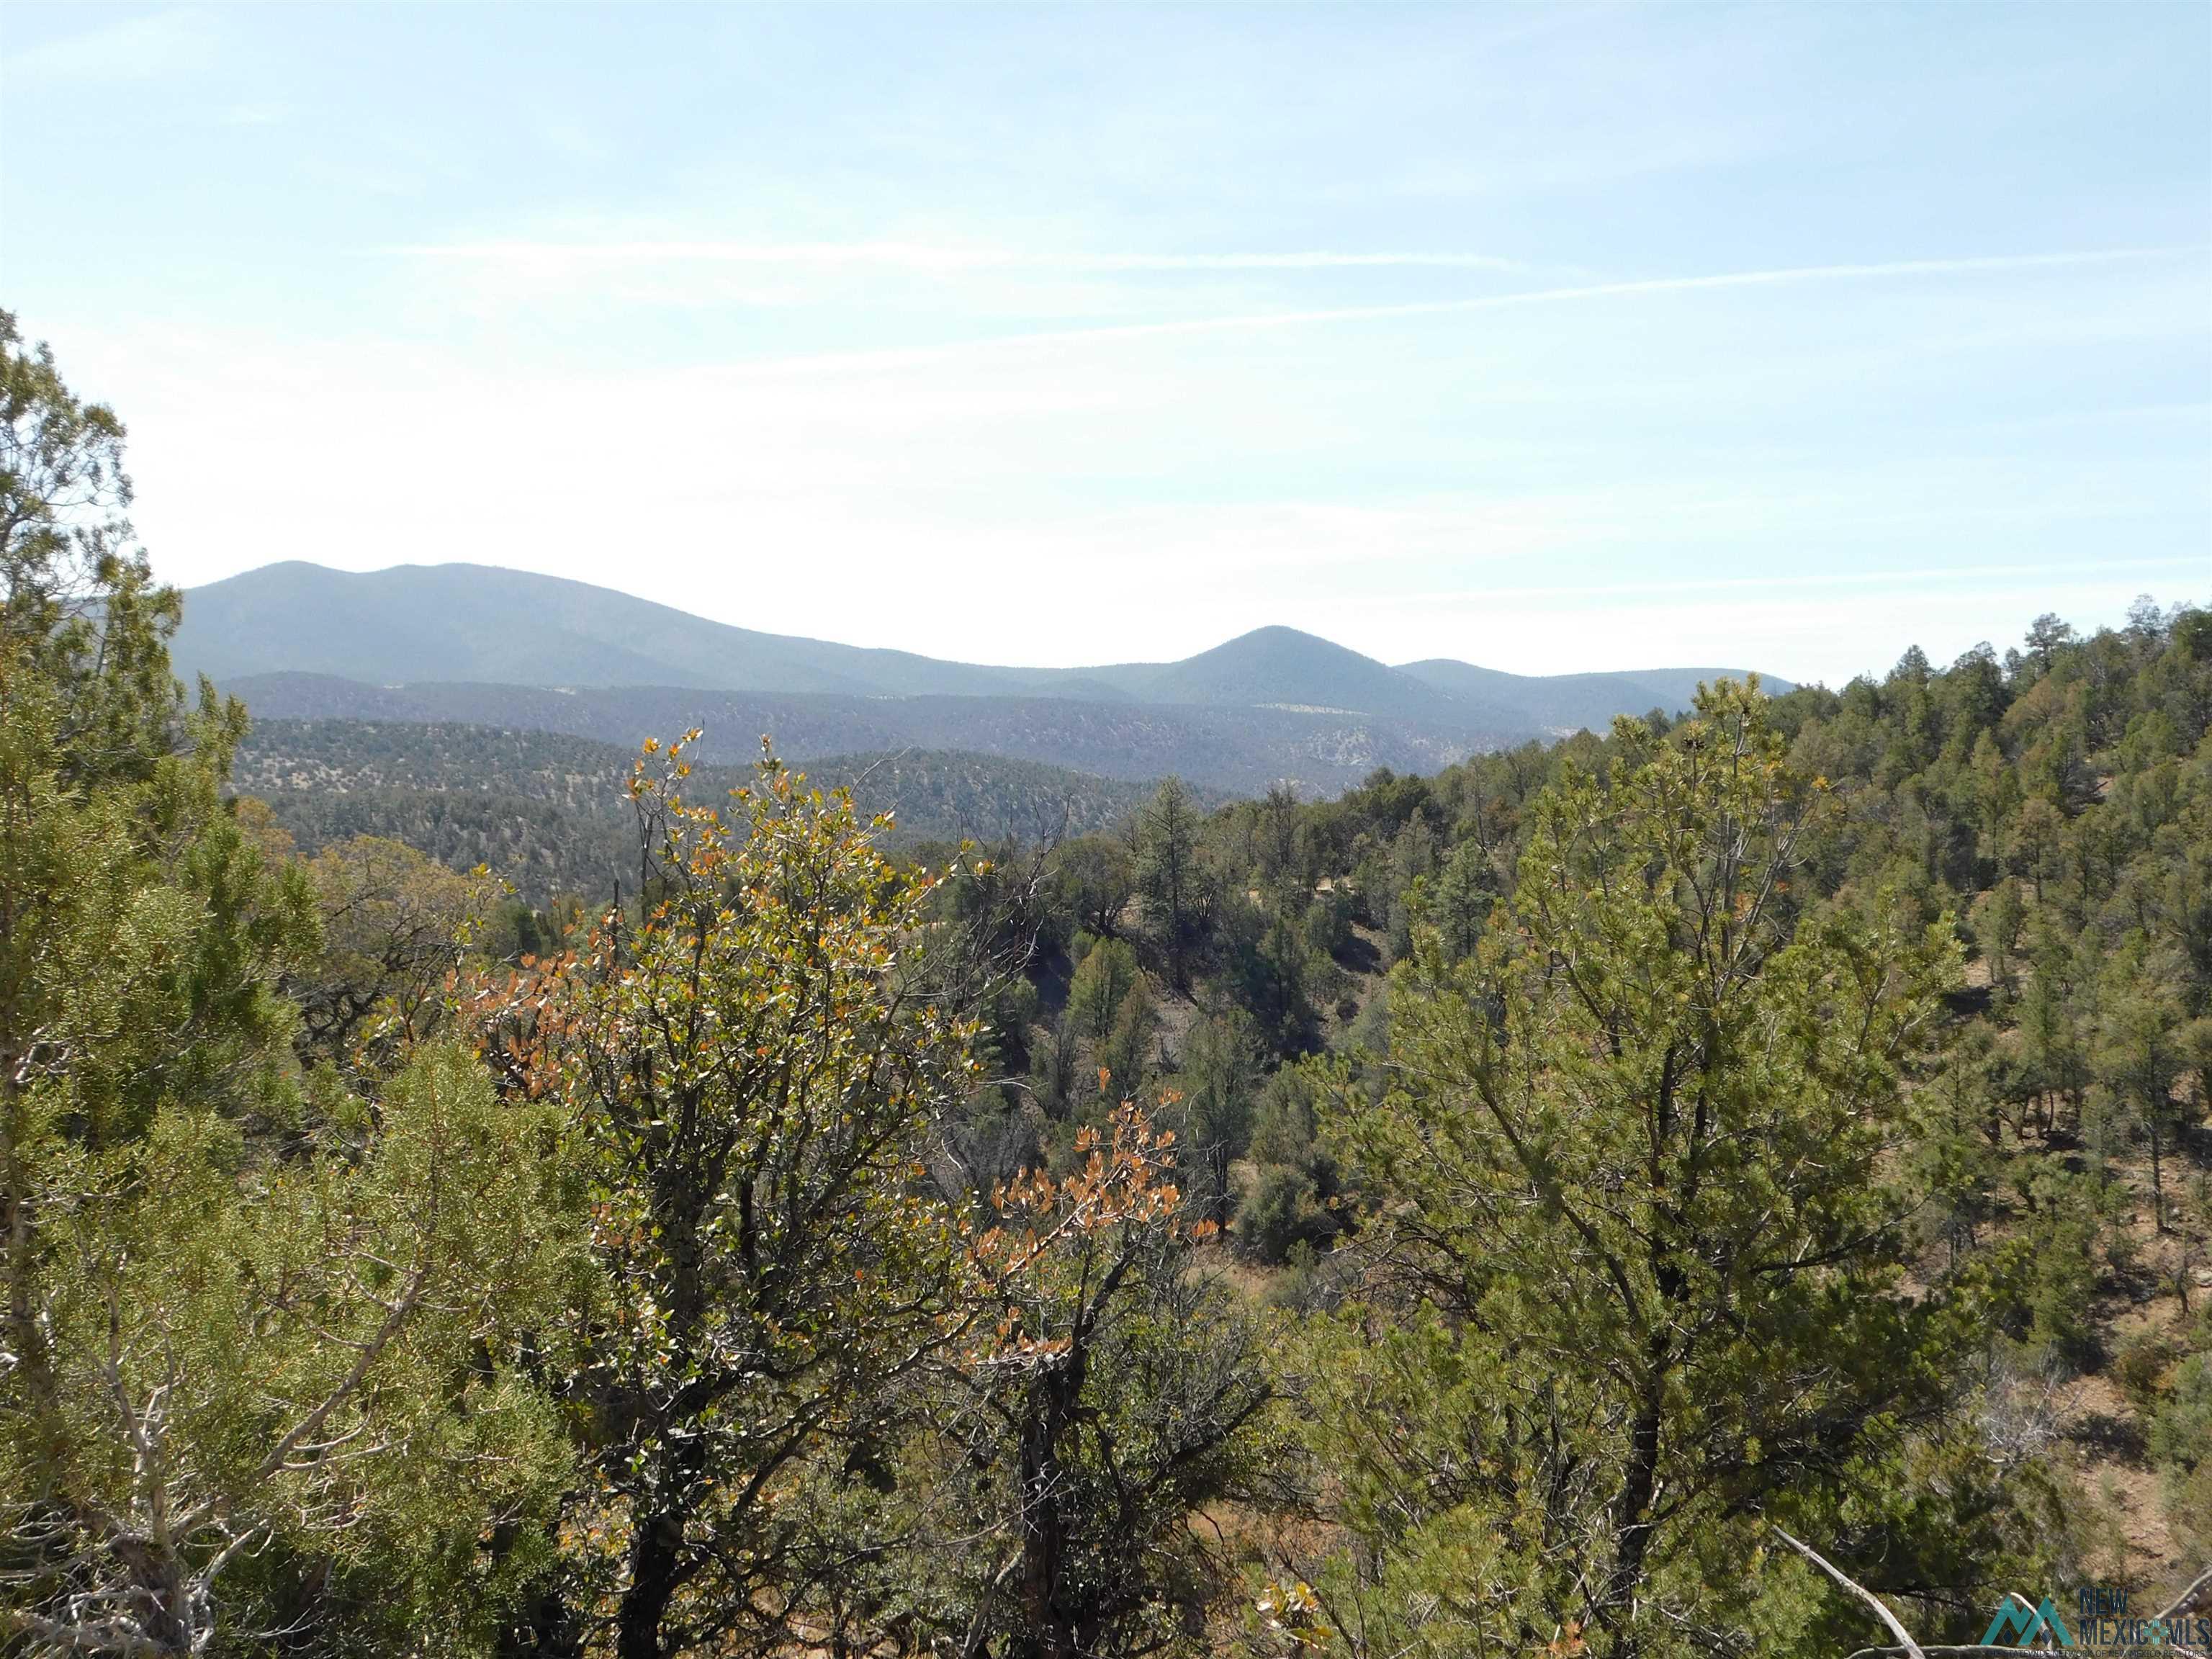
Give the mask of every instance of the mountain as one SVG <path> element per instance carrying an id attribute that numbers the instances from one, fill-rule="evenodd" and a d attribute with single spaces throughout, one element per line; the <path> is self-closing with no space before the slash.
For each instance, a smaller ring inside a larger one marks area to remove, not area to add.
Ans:
<path id="1" fill-rule="evenodd" d="M 1617 714 L 1643 714 L 1659 708 L 1672 713 L 1689 708 L 1698 686 L 1722 678 L 1742 679 L 1746 670 L 1713 667 L 1569 674 L 1547 677 L 1516 676 L 1450 659 L 1436 659 L 1401 665 L 1397 671 L 1452 697 L 1462 706 L 1481 706 L 1515 711 L 1537 721 L 1548 733 L 1565 734 L 1583 727 L 1602 732 Z M 1790 683 L 1763 677 L 1767 690 L 1778 693 L 1791 689 Z"/>
<path id="2" fill-rule="evenodd" d="M 567 685 L 658 684 L 874 696 L 981 693 L 1023 684 L 1019 673 L 734 628 L 609 589 L 526 572 L 477 565 L 398 566 L 371 573 L 347 573 L 288 561 L 188 591 L 185 623 L 173 647 L 173 659 L 185 676 L 204 672 L 221 681 L 272 672 L 307 672 L 385 684 L 428 679 Z"/>
<path id="3" fill-rule="evenodd" d="M 182 674 L 207 673 L 265 717 L 456 722 L 560 732 L 620 744 L 704 725 L 715 758 L 742 763 L 763 731 L 793 759 L 864 751 L 952 749 L 1136 782 L 1174 771 L 1197 783 L 1242 791 L 1285 781 L 1310 793 L 1333 793 L 1379 766 L 1426 771 L 1482 750 L 1608 723 L 1614 714 L 1685 708 L 1698 680 L 1735 671 L 1684 669 L 1526 678 L 1443 659 L 1395 667 L 1297 629 L 1266 626 L 1181 661 L 1056 669 L 973 665 L 738 628 L 585 583 L 480 565 L 404 566 L 356 574 L 294 561 L 190 590 L 172 656 Z"/>
<path id="4" fill-rule="evenodd" d="M 1285 627 L 1263 627 L 1182 661 L 1155 665 L 1123 665 L 1079 671 L 1086 678 L 1146 702 L 1214 707 L 1273 708 L 1460 720 L 1465 714 L 1454 694 L 1328 641 Z"/>

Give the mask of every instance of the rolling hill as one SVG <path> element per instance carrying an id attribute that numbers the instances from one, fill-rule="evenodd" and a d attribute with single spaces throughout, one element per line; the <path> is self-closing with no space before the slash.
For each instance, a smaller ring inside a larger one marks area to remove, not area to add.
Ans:
<path id="1" fill-rule="evenodd" d="M 1465 705 L 1510 708 L 1540 722 L 1548 732 L 1563 733 L 1583 728 L 1603 730 L 1617 714 L 1644 714 L 1656 708 L 1674 713 L 1691 705 L 1698 684 L 1723 678 L 1743 678 L 1745 670 L 1718 667 L 1687 668 L 1537 677 L 1516 676 L 1450 659 L 1430 659 L 1402 665 L 1397 672 L 1417 679 Z M 1777 693 L 1790 689 L 1790 683 L 1765 678 L 1762 682 Z"/>
<path id="2" fill-rule="evenodd" d="M 933 696 L 892 698 L 715 691 L 663 686 L 573 689 L 437 682 L 380 687 L 327 676 L 283 674 L 225 681 L 261 719 L 455 723 L 568 734 L 629 748 L 643 735 L 673 736 L 696 726 L 706 734 L 694 751 L 705 762 L 742 764 L 757 754 L 759 737 L 770 733 L 785 759 L 811 763 L 824 756 L 896 750 L 957 750 L 1024 761 L 1133 783 L 1176 774 L 1199 786 L 1251 793 L 1283 781 L 1308 794 L 1332 793 L 1358 781 L 1378 766 L 1429 772 L 1478 750 L 1518 739 L 1516 729 L 1417 723 L 1308 709 L 1111 702 L 1049 697 Z"/>
<path id="3" fill-rule="evenodd" d="M 1436 686 L 1351 650 L 1297 630 L 1277 626 L 1259 629 L 1182 661 L 1158 665 L 1126 665 L 1082 671 L 1087 678 L 1145 702 L 1212 707 L 1264 708 L 1431 720 L 1462 724 L 1474 720 L 1498 720 L 1510 712 L 1497 700 L 1463 699 L 1447 687 Z"/>
<path id="4" fill-rule="evenodd" d="M 765 732 L 788 758 L 942 749 L 1137 783 L 1172 773 L 1211 788 L 1248 792 L 1285 781 L 1307 793 L 1333 793 L 1380 766 L 1427 772 L 1474 751 L 1605 725 L 1616 714 L 1685 707 L 1697 682 L 1729 671 L 1695 668 L 1527 678 L 1443 659 L 1395 667 L 1295 629 L 1264 627 L 1181 661 L 1051 669 L 967 664 L 734 627 L 588 584 L 481 565 L 403 566 L 359 574 L 292 561 L 190 590 L 173 655 L 180 673 L 209 675 L 265 718 L 450 723 L 555 732 L 627 747 L 641 737 L 705 726 L 708 760 L 745 762 Z"/>
<path id="5" fill-rule="evenodd" d="M 889 696 L 998 691 L 1021 684 L 1007 672 L 732 628 L 611 590 L 521 571 L 471 564 L 403 566 L 358 574 L 289 561 L 191 590 L 172 659 L 181 674 L 207 673 L 220 681 L 272 672 L 307 672 L 386 684 L 427 679 L 588 686 L 648 684 Z"/>
<path id="6" fill-rule="evenodd" d="M 636 849 L 629 804 L 623 787 L 636 748 L 551 732 L 448 722 L 261 719 L 256 720 L 235 761 L 233 781 L 239 793 L 262 798 L 305 852 L 351 835 L 373 834 L 404 841 L 459 868 L 486 863 L 539 902 L 557 890 L 598 896 L 635 869 Z M 1037 763 L 961 751 L 896 751 L 821 757 L 802 768 L 812 786 L 849 788 L 863 815 L 892 814 L 888 845 L 1012 836 L 1031 842 L 1109 829 L 1127 820 L 1151 794 L 1153 785 L 1087 775 Z M 692 785 L 694 799 L 714 799 L 750 778 L 745 765 L 702 766 Z"/>

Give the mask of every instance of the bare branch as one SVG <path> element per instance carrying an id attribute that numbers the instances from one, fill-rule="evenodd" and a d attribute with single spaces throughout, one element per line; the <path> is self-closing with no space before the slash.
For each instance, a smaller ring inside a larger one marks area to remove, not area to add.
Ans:
<path id="1" fill-rule="evenodd" d="M 1892 1650 L 1906 1656 L 1906 1659 L 1927 1659 L 1927 1652 L 1917 1644 L 1889 1607 L 1871 1592 L 1850 1578 L 1807 1545 L 1778 1526 L 1772 1529 L 1788 1545 L 1799 1553 L 1840 1587 L 1866 1602 L 1900 1644 Z"/>

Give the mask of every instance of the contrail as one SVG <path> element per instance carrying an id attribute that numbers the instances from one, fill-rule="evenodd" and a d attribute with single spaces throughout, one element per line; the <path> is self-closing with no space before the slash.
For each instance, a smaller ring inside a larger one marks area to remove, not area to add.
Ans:
<path id="1" fill-rule="evenodd" d="M 1588 283 L 1444 300 L 1243 314 L 1000 337 L 1014 340 L 1182 332 L 1434 315 L 1603 298 L 1819 282 L 1972 274 L 2134 262 L 2206 251 L 2190 247 L 2148 247 L 2110 250 L 1802 266 Z"/>
<path id="2" fill-rule="evenodd" d="M 1060 252 L 897 242 L 757 244 L 716 240 L 636 240 L 600 243 L 495 240 L 468 243 L 406 246 L 386 251 L 406 255 L 472 263 L 598 266 L 689 264 L 759 266 L 783 264 L 873 265 L 922 270 L 1012 269 L 1095 271 L 1290 270 L 1352 268 L 1527 269 L 1525 262 L 1489 254 L 1459 252 L 1342 252 L 1316 250 L 1205 253 Z"/>
<path id="3" fill-rule="evenodd" d="M 1830 282 L 1873 281 L 2021 271 L 2142 262 L 2207 252 L 2202 246 L 2155 246 L 1798 266 L 1575 284 L 1442 300 L 1243 313 L 998 335 L 935 345 L 852 353 L 832 352 L 720 366 L 700 373 L 781 372 L 926 363 L 989 350 L 1097 343 L 1144 337 L 1237 331 L 1475 313 L 1483 311 L 1667 294 Z"/>

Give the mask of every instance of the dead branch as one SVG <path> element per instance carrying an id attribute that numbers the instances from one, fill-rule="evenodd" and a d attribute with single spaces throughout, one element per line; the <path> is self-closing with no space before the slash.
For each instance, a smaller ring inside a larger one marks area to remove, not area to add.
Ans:
<path id="1" fill-rule="evenodd" d="M 1908 1659 L 1926 1659 L 1926 1651 L 1920 1647 L 1887 1605 L 1871 1592 L 1846 1576 L 1812 1548 L 1777 1525 L 1773 1531 L 1787 1544 L 1808 1560 L 1840 1587 L 1868 1604 L 1900 1645 L 1892 1650 L 1906 1656 Z"/>

